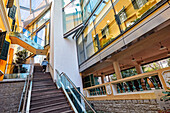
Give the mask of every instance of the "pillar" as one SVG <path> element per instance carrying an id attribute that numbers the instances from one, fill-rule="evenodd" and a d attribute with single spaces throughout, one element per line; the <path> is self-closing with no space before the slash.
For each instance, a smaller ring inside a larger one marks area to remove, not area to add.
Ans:
<path id="1" fill-rule="evenodd" d="M 106 83 L 105 82 L 105 75 L 103 75 L 101 76 L 102 84 Z"/>
<path id="2" fill-rule="evenodd" d="M 118 61 L 114 61 L 113 64 L 113 65 L 117 79 L 121 79 L 122 77 L 121 71 L 120 68 Z"/>
<path id="3" fill-rule="evenodd" d="M 140 64 L 136 64 L 138 65 L 135 65 L 135 68 L 138 74 L 142 74 L 143 72 L 142 68 Z"/>

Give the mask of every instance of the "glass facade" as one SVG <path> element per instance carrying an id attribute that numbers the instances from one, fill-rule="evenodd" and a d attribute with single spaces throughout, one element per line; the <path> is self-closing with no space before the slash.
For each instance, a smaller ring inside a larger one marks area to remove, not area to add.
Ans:
<path id="1" fill-rule="evenodd" d="M 82 23 L 82 14 L 80 6 L 80 1 L 78 0 L 63 0 L 63 23 L 64 33 L 65 33 L 71 30 Z"/>
<path id="2" fill-rule="evenodd" d="M 48 10 L 44 15 L 39 18 L 41 19 L 39 19 L 32 24 L 32 25 L 28 27 L 26 31 L 26 28 L 24 31 L 23 29 L 23 34 L 27 37 L 28 37 L 33 40 L 38 44 L 42 46 L 43 47 L 49 44 L 50 36 L 50 10 Z"/>
<path id="3" fill-rule="evenodd" d="M 151 1 L 153 0 L 103 0 L 105 1 L 97 0 L 80 0 L 81 9 L 82 11 L 82 15 L 83 21 L 86 27 L 83 30 L 77 37 L 77 41 L 79 60 L 79 64 L 83 63 L 85 60 L 89 58 L 97 52 L 104 48 L 111 43 L 112 43 L 126 31 L 130 29 L 135 23 L 139 22 L 139 20 L 146 16 L 148 16 L 147 13 L 151 11 L 155 8 L 157 4 L 160 0 L 156 1 L 157 0 Z"/>

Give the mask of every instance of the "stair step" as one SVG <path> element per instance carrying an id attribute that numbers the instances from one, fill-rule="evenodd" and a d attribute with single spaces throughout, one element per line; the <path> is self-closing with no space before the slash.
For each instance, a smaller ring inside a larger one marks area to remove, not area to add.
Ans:
<path id="1" fill-rule="evenodd" d="M 66 96 L 62 95 L 52 94 L 54 95 L 48 95 L 36 97 L 32 97 L 31 100 L 32 101 L 36 101 L 41 100 L 44 99 L 42 100 L 53 98 L 61 98 Z"/>
<path id="2" fill-rule="evenodd" d="M 60 113 L 74 113 L 73 110 L 68 110 L 66 111 Z M 55 112 L 55 111 L 52 113 L 58 113 L 58 111 Z"/>
<path id="3" fill-rule="evenodd" d="M 30 109 L 30 111 L 36 110 L 39 109 L 46 108 L 52 106 L 60 105 L 67 104 L 65 102 L 61 102 L 59 103 L 49 104 L 47 105 L 35 107 Z"/>
<path id="4" fill-rule="evenodd" d="M 50 88 L 55 88 L 57 87 L 53 85 L 45 86 L 41 85 L 43 86 L 34 86 L 33 84 L 33 88 L 34 90 L 37 89 Z"/>
<path id="5" fill-rule="evenodd" d="M 33 92 L 32 91 L 31 96 L 39 96 L 43 95 L 56 94 L 60 94 L 64 93 L 60 90 L 55 90 L 51 91 L 41 93 Z"/>
<path id="6" fill-rule="evenodd" d="M 33 87 L 38 87 L 45 86 L 49 87 L 47 86 L 57 86 L 53 83 L 54 84 L 34 84 L 34 81 L 33 83 Z"/>
<path id="7" fill-rule="evenodd" d="M 39 89 L 35 89 L 33 88 L 32 92 L 44 92 L 52 90 L 58 90 L 55 88 L 47 88 Z"/>
<path id="8" fill-rule="evenodd" d="M 30 102 L 34 103 L 38 102 L 42 103 L 40 102 L 45 102 L 49 100 L 51 100 L 55 98 L 59 100 L 65 99 L 66 101 L 66 98 L 64 97 L 60 97 L 52 96 L 54 97 L 50 97 L 42 99 L 33 100 Z"/>
<path id="9" fill-rule="evenodd" d="M 55 98 L 48 100 L 44 101 L 32 102 L 31 101 L 31 106 L 34 107 L 46 105 L 51 104 L 63 102 L 66 102 L 67 104 L 67 102 L 66 98 Z"/>
<path id="10" fill-rule="evenodd" d="M 60 106 L 55 105 L 57 106 L 53 106 L 46 108 L 44 108 L 36 110 L 30 111 L 30 113 L 36 113 L 40 112 L 41 113 L 45 113 L 52 112 L 57 110 L 58 112 L 58 113 L 70 110 L 71 109 L 69 105 L 67 104 L 66 104 L 63 106 L 64 105 Z"/>

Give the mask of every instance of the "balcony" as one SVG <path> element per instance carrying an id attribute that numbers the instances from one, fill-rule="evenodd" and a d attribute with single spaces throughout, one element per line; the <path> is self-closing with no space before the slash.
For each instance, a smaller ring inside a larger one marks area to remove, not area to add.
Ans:
<path id="1" fill-rule="evenodd" d="M 83 34 L 79 34 L 79 37 L 77 37 L 78 54 L 79 58 L 80 72 L 83 72 L 93 65 L 103 61 L 104 60 L 111 55 L 124 50 L 126 49 L 135 43 L 145 38 L 152 37 L 151 35 L 157 34 L 157 37 L 164 32 L 158 34 L 158 31 L 162 31 L 161 30 L 169 25 L 169 20 L 170 16 L 168 12 L 170 11 L 168 2 L 166 1 L 154 0 L 150 0 L 145 4 L 141 7 L 137 9 L 135 9 L 132 3 L 128 1 L 124 1 L 124 2 L 120 0 L 114 3 L 114 7 L 120 19 L 119 23 L 114 16 L 115 14 L 112 8 L 110 1 L 101 4 L 98 9 L 94 12 L 92 17 L 90 18 L 86 28 L 84 28 Z M 158 39 L 158 44 L 160 38 L 156 38 Z"/>

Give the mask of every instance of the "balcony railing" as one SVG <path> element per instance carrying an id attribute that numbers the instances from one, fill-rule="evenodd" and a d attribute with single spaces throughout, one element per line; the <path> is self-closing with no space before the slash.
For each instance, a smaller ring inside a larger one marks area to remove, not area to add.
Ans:
<path id="1" fill-rule="evenodd" d="M 104 49 L 105 49 L 109 46 L 114 46 L 115 51 L 127 45 L 132 41 L 135 39 L 130 38 L 130 35 L 134 34 L 139 28 L 143 28 L 150 23 L 151 23 L 154 18 L 158 18 L 159 14 L 158 16 L 157 14 L 160 9 L 160 14 L 162 13 L 163 14 L 165 10 L 163 12 L 162 9 L 164 7 L 169 7 L 168 2 L 168 0 L 148 0 L 148 2 L 144 4 L 139 8 L 139 7 L 135 9 L 133 5 L 130 0 L 118 0 L 113 3 L 114 9 L 111 4 L 110 0 L 104 2 L 102 2 L 94 12 L 92 16 L 88 19 L 88 21 L 85 25 L 85 26 L 77 36 L 78 55 L 80 56 L 79 59 L 79 64 L 81 65 Z M 147 28 L 150 29 L 147 31 L 138 33 L 138 34 L 143 35 L 151 30 L 151 28 Z M 136 36 L 137 39 L 141 36 Z M 115 9 L 115 12 L 112 10 Z"/>
<path id="2" fill-rule="evenodd" d="M 154 93 L 154 91 L 159 90 L 167 90 L 170 86 L 168 83 L 170 82 L 170 76 L 169 78 L 170 71 L 170 67 L 166 68 L 151 72 L 141 74 L 129 77 L 117 80 L 103 84 L 98 85 L 90 87 L 84 89 L 84 96 L 85 94 L 87 98 L 91 98 L 106 96 L 112 96 L 114 99 L 114 96 L 119 95 L 139 94 L 143 93 Z"/>

